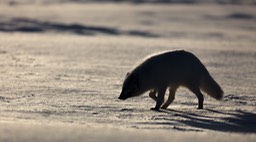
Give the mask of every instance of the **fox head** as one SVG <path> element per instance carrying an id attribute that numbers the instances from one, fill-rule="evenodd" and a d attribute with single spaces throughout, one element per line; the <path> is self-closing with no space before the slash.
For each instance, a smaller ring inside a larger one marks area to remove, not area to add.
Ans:
<path id="1" fill-rule="evenodd" d="M 127 73 L 126 78 L 124 81 L 121 93 L 118 99 L 123 100 L 124 100 L 131 97 L 139 96 L 141 93 L 139 87 L 139 80 L 137 76 L 136 78 L 136 75 L 132 73 Z"/>

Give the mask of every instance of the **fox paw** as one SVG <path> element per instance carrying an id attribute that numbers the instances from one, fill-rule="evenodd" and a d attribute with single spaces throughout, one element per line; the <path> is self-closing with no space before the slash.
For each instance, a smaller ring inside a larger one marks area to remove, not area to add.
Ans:
<path id="1" fill-rule="evenodd" d="M 158 111 L 159 111 L 159 108 L 152 108 L 149 110 Z"/>

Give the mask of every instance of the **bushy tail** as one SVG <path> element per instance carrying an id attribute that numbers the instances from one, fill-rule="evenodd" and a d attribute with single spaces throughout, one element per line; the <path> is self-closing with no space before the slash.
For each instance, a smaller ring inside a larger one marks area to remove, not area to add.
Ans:
<path id="1" fill-rule="evenodd" d="M 223 93 L 224 93 L 220 86 L 217 83 L 211 76 L 208 72 L 207 70 L 207 74 L 206 72 L 202 77 L 200 85 L 200 88 L 210 96 L 216 99 L 217 100 L 221 100 L 223 97 Z"/>

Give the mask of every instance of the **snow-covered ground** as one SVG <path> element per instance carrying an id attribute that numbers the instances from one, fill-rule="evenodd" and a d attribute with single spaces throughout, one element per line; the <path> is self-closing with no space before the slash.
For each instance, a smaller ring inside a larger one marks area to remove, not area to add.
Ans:
<path id="1" fill-rule="evenodd" d="M 146 3 L 142 4 L 122 3 L 71 3 L 55 4 L 27 3 L 25 4 L 0 4 L 0 11 L 0 126 L 0 141 L 84 141 L 88 139 L 92 141 L 169 141 L 173 140 L 180 141 L 234 141 L 254 141 L 256 137 L 256 41 L 256 10 L 254 5 L 213 5 L 200 4 L 188 5 L 154 4 Z M 217 101 L 205 95 L 205 110 L 197 110 L 197 99 L 193 94 L 184 88 L 180 88 L 177 92 L 175 101 L 168 109 L 160 112 L 149 111 L 156 104 L 146 95 L 122 101 L 117 99 L 121 90 L 123 80 L 127 72 L 134 64 L 147 55 L 157 52 L 175 49 L 184 49 L 194 53 L 204 64 L 211 74 L 224 90 L 225 95 L 222 101 Z"/>

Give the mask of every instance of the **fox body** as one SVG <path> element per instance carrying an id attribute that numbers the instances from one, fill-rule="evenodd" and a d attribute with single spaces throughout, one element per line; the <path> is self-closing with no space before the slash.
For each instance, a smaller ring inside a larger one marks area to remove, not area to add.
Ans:
<path id="1" fill-rule="evenodd" d="M 203 109 L 204 98 L 201 92 L 201 90 L 205 92 L 209 95 L 217 100 L 221 100 L 223 96 L 223 92 L 221 88 L 211 76 L 205 67 L 197 57 L 193 54 L 189 52 L 182 50 L 175 51 L 169 51 L 151 56 L 147 58 L 140 64 L 127 74 L 123 84 L 122 90 L 119 99 L 124 100 L 128 98 L 138 96 L 146 92 L 146 91 L 150 91 L 149 96 L 156 101 L 156 106 L 151 110 L 159 110 L 160 108 L 165 109 L 172 103 L 175 98 L 175 93 L 178 87 L 182 86 L 187 88 L 197 96 L 198 100 L 198 109 Z M 168 99 L 164 104 L 164 97 L 167 89 L 169 89 L 169 95 Z"/>

